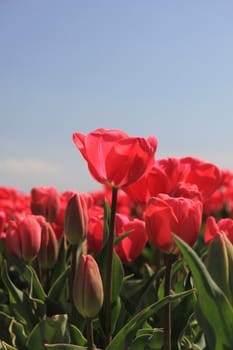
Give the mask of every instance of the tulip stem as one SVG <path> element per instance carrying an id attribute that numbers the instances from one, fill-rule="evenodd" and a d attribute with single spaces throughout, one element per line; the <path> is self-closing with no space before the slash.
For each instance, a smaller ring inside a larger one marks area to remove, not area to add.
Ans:
<path id="1" fill-rule="evenodd" d="M 164 350 L 171 350 L 171 305 L 169 302 L 165 307 L 165 315 L 164 334 Z M 173 260 L 173 256 L 172 254 L 168 255 L 166 254 L 164 255 L 165 267 L 166 267 L 165 274 L 165 280 L 164 291 L 165 297 L 169 295 L 170 295 L 171 285 L 171 273 Z"/>
<path id="2" fill-rule="evenodd" d="M 77 263 L 77 250 L 78 246 L 76 245 L 72 245 L 71 250 L 71 265 L 69 285 L 69 295 L 71 307 L 71 319 L 74 317 L 75 313 L 75 308 L 73 298 L 73 280 L 74 282 L 75 271 Z"/>
<path id="3" fill-rule="evenodd" d="M 111 339 L 111 315 L 112 293 L 112 284 L 113 262 L 114 243 L 115 237 L 115 218 L 117 202 L 117 190 L 119 190 L 115 187 L 112 187 L 112 195 L 111 212 L 109 228 L 109 235 L 107 245 L 107 265 L 106 278 L 105 301 L 105 328 L 106 342 L 106 346 L 110 343 Z"/>
<path id="4" fill-rule="evenodd" d="M 93 320 L 91 318 L 87 318 L 87 334 L 88 348 L 86 349 L 90 350 L 94 350 L 94 343 L 93 326 Z"/>

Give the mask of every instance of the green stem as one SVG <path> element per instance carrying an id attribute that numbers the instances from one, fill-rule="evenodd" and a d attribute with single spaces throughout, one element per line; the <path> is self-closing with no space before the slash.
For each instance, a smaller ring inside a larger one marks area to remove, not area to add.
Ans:
<path id="1" fill-rule="evenodd" d="M 71 268 L 70 272 L 69 289 L 69 296 L 71 307 L 71 320 L 75 314 L 75 308 L 73 298 L 73 283 L 75 275 L 75 271 L 77 263 L 77 245 L 72 245 L 71 250 Z"/>
<path id="2" fill-rule="evenodd" d="M 94 343 L 93 326 L 93 322 L 91 318 L 87 318 L 87 336 L 88 348 L 86 349 L 90 350 L 94 350 Z"/>
<path id="3" fill-rule="evenodd" d="M 171 350 L 171 305 L 169 302 L 165 307 L 165 316 L 164 335 L 164 350 Z M 165 281 L 164 292 L 165 296 L 166 296 L 170 295 L 171 285 L 171 273 L 173 260 L 173 256 L 172 254 L 168 255 L 166 254 L 164 255 L 165 267 L 166 267 L 165 274 Z"/>
<path id="4" fill-rule="evenodd" d="M 112 293 L 112 284 L 113 262 L 114 243 L 115 237 L 115 218 L 117 202 L 117 188 L 113 187 L 112 190 L 112 197 L 111 212 L 109 228 L 109 235 L 107 245 L 107 266 L 106 279 L 105 302 L 105 328 L 106 342 L 106 346 L 110 343 L 111 339 L 111 315 Z"/>

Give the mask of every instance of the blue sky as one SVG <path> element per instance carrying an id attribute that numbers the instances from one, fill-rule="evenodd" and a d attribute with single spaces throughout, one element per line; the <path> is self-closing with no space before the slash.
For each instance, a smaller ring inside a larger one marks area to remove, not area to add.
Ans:
<path id="1" fill-rule="evenodd" d="M 233 3 L 229 1 L 197 0 L 193 1 L 131 0 L 91 0 L 63 0 L 18 1 L 0 1 L 0 119 L 1 125 L 0 150 L 0 185 L 17 187 L 20 191 L 29 192 L 33 186 L 55 186 L 62 191 L 69 189 L 83 191 L 98 189 L 100 185 L 92 179 L 87 170 L 86 163 L 72 142 L 72 134 L 76 131 L 87 133 L 99 127 L 121 129 L 133 136 L 144 136 L 155 135 L 158 140 L 157 158 L 173 156 L 178 157 L 189 155 L 214 163 L 223 168 L 233 169 L 233 20 Z"/>

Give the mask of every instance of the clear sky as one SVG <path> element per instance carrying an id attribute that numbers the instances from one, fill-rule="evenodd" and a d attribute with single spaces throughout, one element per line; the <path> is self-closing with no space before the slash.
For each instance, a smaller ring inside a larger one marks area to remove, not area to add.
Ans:
<path id="1" fill-rule="evenodd" d="M 87 133 L 99 127 L 122 129 L 132 136 L 144 136 L 155 135 L 158 140 L 157 158 L 170 157 L 195 156 L 224 168 L 233 169 L 233 2 L 225 0 L 220 1 L 208 0 L 140 0 L 46 0 L 34 1 L 0 0 L 0 185 L 17 187 L 20 191 L 29 192 L 33 186 L 55 186 L 62 191 L 67 190 L 88 191 L 102 187 L 89 176 L 86 163 L 72 142 L 72 134 L 76 131 Z"/>

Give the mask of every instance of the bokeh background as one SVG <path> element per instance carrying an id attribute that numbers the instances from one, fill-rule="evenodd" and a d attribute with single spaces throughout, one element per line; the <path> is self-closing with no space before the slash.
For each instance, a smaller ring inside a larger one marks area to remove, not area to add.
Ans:
<path id="1" fill-rule="evenodd" d="M 164 1 L 160 0 L 96 0 L 67 0 L 14 1 L 0 0 L 0 181 L 0 186 L 13 186 L 26 193 L 34 186 L 56 186 L 61 192 L 66 190 L 89 191 L 100 188 L 99 184 L 91 178 L 85 162 L 72 142 L 72 135 L 76 130 L 85 134 L 97 128 L 122 129 L 132 136 L 144 136 L 155 135 L 158 140 L 157 158 L 170 157 L 195 156 L 224 168 L 233 169 L 233 3 L 229 1 L 197 0 L 193 1 L 181 0 Z"/>

